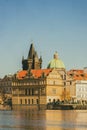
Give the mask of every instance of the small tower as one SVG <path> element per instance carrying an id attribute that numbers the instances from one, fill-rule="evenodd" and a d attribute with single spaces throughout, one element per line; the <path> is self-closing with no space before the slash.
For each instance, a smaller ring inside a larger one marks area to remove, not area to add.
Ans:
<path id="1" fill-rule="evenodd" d="M 39 59 L 37 53 L 34 48 L 33 43 L 30 45 L 30 47 L 27 59 L 24 59 L 24 56 L 22 59 L 22 66 L 23 70 L 36 69 L 41 69 L 42 65 L 42 58 L 40 57 Z"/>

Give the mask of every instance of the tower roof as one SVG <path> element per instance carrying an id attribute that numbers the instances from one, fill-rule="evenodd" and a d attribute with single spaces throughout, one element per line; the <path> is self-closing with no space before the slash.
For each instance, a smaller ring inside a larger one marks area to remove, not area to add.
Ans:
<path id="1" fill-rule="evenodd" d="M 30 45 L 30 47 L 28 55 L 28 59 L 32 59 L 35 54 L 36 53 L 34 48 L 33 43 Z"/>
<path id="2" fill-rule="evenodd" d="M 38 57 L 38 55 L 34 48 L 33 43 L 31 43 L 30 46 L 27 59 L 22 58 L 22 66 L 23 70 L 34 69 L 41 69 L 42 67 L 42 59 Z"/>

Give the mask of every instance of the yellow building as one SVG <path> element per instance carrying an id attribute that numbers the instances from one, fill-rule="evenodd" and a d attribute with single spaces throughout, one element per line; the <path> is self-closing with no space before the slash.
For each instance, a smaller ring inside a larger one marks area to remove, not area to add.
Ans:
<path id="1" fill-rule="evenodd" d="M 57 71 L 61 71 L 62 70 L 54 69 L 42 69 L 38 70 L 32 70 L 28 72 L 29 71 L 23 71 L 25 70 L 18 72 L 17 77 L 14 81 L 13 79 L 12 86 L 12 101 L 13 105 L 17 105 L 24 106 L 26 105 L 31 107 L 32 106 L 38 106 L 44 108 L 44 107 L 46 108 L 47 103 L 51 102 L 55 99 L 56 100 L 64 100 L 64 79 L 63 81 L 61 74 Z"/>

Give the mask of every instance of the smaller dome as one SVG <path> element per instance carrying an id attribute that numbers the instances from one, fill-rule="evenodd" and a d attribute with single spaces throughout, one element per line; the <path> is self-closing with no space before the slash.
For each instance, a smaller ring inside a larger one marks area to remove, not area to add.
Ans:
<path id="1" fill-rule="evenodd" d="M 56 52 L 55 51 L 54 57 L 55 58 L 51 60 L 47 67 L 48 68 L 54 68 L 59 69 L 57 68 L 61 69 L 65 69 L 65 65 L 64 64 L 58 57 L 58 53 Z"/>

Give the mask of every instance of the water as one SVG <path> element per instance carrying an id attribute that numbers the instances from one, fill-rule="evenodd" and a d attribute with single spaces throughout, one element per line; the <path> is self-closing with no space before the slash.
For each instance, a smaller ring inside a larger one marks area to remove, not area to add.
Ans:
<path id="1" fill-rule="evenodd" d="M 40 111 L 36 111 L 33 110 L 29 111 L 0 111 L 0 130 L 87 130 L 87 110 L 52 110 Z"/>

